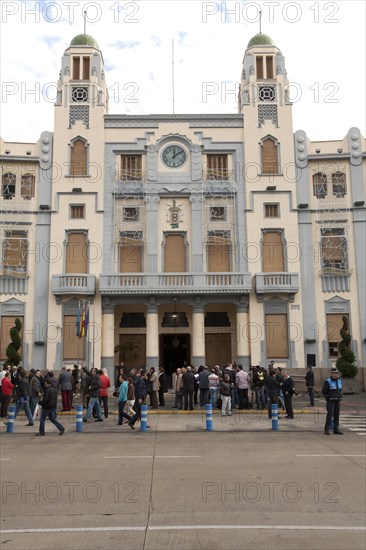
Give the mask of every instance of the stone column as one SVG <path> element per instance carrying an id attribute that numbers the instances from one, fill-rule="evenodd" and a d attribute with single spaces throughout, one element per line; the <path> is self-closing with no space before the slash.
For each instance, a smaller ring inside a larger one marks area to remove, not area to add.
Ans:
<path id="1" fill-rule="evenodd" d="M 194 366 L 205 365 L 205 338 L 204 315 L 204 306 L 196 306 L 198 305 L 192 307 L 192 363 Z"/>
<path id="2" fill-rule="evenodd" d="M 158 311 L 158 306 L 149 306 L 146 310 L 146 368 L 153 367 L 157 368 L 159 365 L 159 334 Z"/>
<path id="3" fill-rule="evenodd" d="M 104 305 L 102 309 L 102 354 L 101 363 L 103 367 L 107 368 L 109 377 L 114 381 L 114 348 L 115 344 L 114 335 L 114 314 L 115 306 L 111 305 Z"/>
<path id="4" fill-rule="evenodd" d="M 248 305 L 236 305 L 236 332 L 237 354 L 237 364 L 242 364 L 246 371 L 250 370 L 249 369 L 250 363 L 250 341 L 249 322 Z"/>

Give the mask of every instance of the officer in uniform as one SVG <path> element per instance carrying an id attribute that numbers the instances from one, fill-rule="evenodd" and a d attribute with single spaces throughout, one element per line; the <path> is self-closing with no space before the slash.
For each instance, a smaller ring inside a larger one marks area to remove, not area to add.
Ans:
<path id="1" fill-rule="evenodd" d="M 337 368 L 332 368 L 330 377 L 324 381 L 322 392 L 327 402 L 326 406 L 327 412 L 325 427 L 325 434 L 330 436 L 330 427 L 332 419 L 334 423 L 334 434 L 343 435 L 343 434 L 339 429 L 340 401 L 342 400 L 342 381 L 339 377 L 339 372 Z"/>

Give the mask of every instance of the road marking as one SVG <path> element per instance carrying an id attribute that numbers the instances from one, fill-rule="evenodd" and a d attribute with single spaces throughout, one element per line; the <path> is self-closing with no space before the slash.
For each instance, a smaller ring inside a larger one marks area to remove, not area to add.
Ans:
<path id="1" fill-rule="evenodd" d="M 108 459 L 128 459 L 149 458 L 154 458 L 154 455 L 123 455 L 119 456 L 106 456 L 103 458 Z M 155 455 L 155 458 L 201 458 L 201 455 Z"/>
<path id="2" fill-rule="evenodd" d="M 11 459 L 7 458 L 0 458 L 0 461 L 8 461 Z"/>
<path id="3" fill-rule="evenodd" d="M 46 533 L 73 532 L 91 532 L 126 531 L 147 531 L 188 530 L 207 530 L 211 529 L 220 530 L 251 530 L 255 529 L 278 530 L 306 530 L 348 531 L 355 531 L 366 532 L 366 527 L 362 526 L 344 526 L 300 525 L 270 525 L 267 524 L 263 525 L 180 525 L 158 526 L 140 526 L 130 527 L 126 526 L 120 527 L 89 527 L 59 528 L 55 529 L 51 528 L 39 529 L 4 529 L 0 530 L 0 534 Z"/>
<path id="4" fill-rule="evenodd" d="M 356 455 L 336 454 L 298 454 L 300 455 L 296 455 L 296 457 L 366 457 L 366 455 Z"/>

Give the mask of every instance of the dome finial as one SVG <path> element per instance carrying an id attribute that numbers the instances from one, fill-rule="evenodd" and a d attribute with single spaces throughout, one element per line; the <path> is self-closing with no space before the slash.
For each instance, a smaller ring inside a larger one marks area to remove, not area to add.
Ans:
<path id="1" fill-rule="evenodd" d="M 259 34 L 262 34 L 261 28 L 262 18 L 262 10 L 260 10 L 259 13 Z"/>

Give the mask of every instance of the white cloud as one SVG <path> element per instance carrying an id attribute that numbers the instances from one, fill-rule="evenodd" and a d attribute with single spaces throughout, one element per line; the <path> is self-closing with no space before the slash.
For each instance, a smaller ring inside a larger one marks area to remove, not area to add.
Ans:
<path id="1" fill-rule="evenodd" d="M 110 113 L 172 113 L 172 39 L 174 39 L 175 65 L 175 113 L 237 113 L 236 93 L 228 95 L 223 102 L 219 92 L 202 101 L 202 89 L 205 83 L 217 84 L 219 91 L 224 82 L 229 90 L 236 90 L 241 74 L 243 57 L 248 41 L 260 29 L 257 20 L 259 5 L 263 10 L 262 31 L 270 35 L 285 56 L 288 79 L 301 88 L 301 97 L 293 105 L 294 130 L 303 128 L 313 140 L 342 139 L 351 126 L 358 126 L 365 135 L 365 35 L 363 26 L 365 18 L 365 3 L 360 1 L 321 2 L 242 2 L 158 1 L 154 0 L 114 2 L 67 2 L 42 0 L 38 14 L 28 12 L 37 2 L 1 2 L 1 136 L 8 141 L 36 141 L 43 130 L 53 130 L 53 102 L 44 95 L 51 93 L 58 78 L 62 55 L 75 35 L 83 32 L 82 9 L 89 4 L 88 15 L 87 32 L 96 38 L 102 50 L 107 70 L 106 79 L 111 91 Z M 133 89 L 138 91 L 132 96 L 138 99 L 138 103 L 129 103 L 125 100 Z M 13 15 L 3 10 L 6 4 L 19 8 Z"/>

